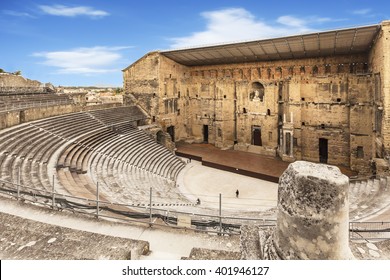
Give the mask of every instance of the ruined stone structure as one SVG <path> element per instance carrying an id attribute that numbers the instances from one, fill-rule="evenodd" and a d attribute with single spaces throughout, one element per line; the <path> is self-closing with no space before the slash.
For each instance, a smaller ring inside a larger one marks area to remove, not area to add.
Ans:
<path id="1" fill-rule="evenodd" d="M 13 74 L 9 73 L 0 73 L 0 95 L 26 94 L 43 93 L 51 93 L 56 91 L 53 85 L 49 83 L 44 84 L 38 81 L 34 80 L 27 79 L 20 75 Z"/>
<path id="2" fill-rule="evenodd" d="M 220 148 L 229 148 L 273 156 L 279 156 L 286 161 L 305 160 L 345 166 L 362 174 L 369 174 L 375 161 L 382 165 L 377 169 L 387 173 L 387 162 L 379 159 L 386 158 L 390 151 L 390 124 L 387 120 L 390 113 L 390 21 L 385 21 L 380 24 L 290 37 L 176 50 L 150 52 L 123 70 L 125 92 L 149 113 L 152 122 L 162 126 L 171 136 L 174 141 L 208 142 Z"/>
<path id="3" fill-rule="evenodd" d="M 343 175 L 337 167 L 300 161 L 296 161 L 290 165 L 280 178 L 278 193 L 278 208 L 277 225 L 274 234 L 269 242 L 268 256 L 285 259 L 353 259 L 348 243 L 349 225 L 349 211 L 348 194 L 349 180 L 347 176 Z"/>

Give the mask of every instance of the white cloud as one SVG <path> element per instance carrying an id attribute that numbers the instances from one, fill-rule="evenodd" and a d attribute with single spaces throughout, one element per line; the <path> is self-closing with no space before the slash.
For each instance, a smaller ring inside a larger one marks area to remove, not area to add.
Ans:
<path id="1" fill-rule="evenodd" d="M 273 22 L 268 23 L 262 20 L 256 19 L 256 17 L 248 11 L 242 8 L 231 8 L 221 10 L 205 12 L 200 15 L 207 21 L 206 30 L 192 33 L 190 36 L 172 38 L 171 48 L 178 48 L 228 42 L 270 38 L 310 32 L 314 32 L 316 29 L 310 26 L 312 26 L 335 20 L 329 18 L 317 17 L 315 16 L 300 18 L 289 15 L 280 16 Z"/>
<path id="2" fill-rule="evenodd" d="M 281 24 L 288 26 L 296 27 L 300 28 L 305 26 L 306 25 L 306 21 L 302 19 L 298 18 L 288 15 L 284 16 L 280 16 L 276 21 Z"/>
<path id="3" fill-rule="evenodd" d="M 365 8 L 367 9 L 361 9 L 352 11 L 352 14 L 359 15 L 366 15 L 370 13 L 371 13 L 372 10 L 369 8 Z"/>
<path id="4" fill-rule="evenodd" d="M 33 56 L 45 58 L 42 64 L 58 68 L 56 73 L 63 74 L 84 74 L 86 75 L 119 71 L 118 67 L 116 67 L 117 63 L 122 59 L 121 50 L 131 48 L 129 47 L 109 47 L 95 46 L 97 47 L 85 48 L 80 48 L 62 51 L 42 52 L 34 53 Z"/>
<path id="5" fill-rule="evenodd" d="M 36 17 L 30 14 L 25 12 L 21 12 L 9 10 L 3 10 L 3 14 L 5 14 L 10 16 L 23 17 L 34 18 Z"/>
<path id="6" fill-rule="evenodd" d="M 69 6 L 59 5 L 54 5 L 50 6 L 46 5 L 40 5 L 39 8 L 45 13 L 50 15 L 59 16 L 72 17 L 79 16 L 100 17 L 108 16 L 109 14 L 108 12 L 100 10 L 96 10 L 90 7 L 85 6 L 67 7 Z"/>

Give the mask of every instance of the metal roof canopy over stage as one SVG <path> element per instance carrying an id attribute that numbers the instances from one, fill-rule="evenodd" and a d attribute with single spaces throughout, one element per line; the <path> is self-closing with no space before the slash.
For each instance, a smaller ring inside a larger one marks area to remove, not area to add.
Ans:
<path id="1" fill-rule="evenodd" d="M 380 24 L 360 27 L 328 31 L 323 32 L 277 38 L 216 45 L 161 51 L 162 54 L 178 63 L 188 66 L 253 62 L 276 60 L 295 59 L 359 53 L 368 51 L 372 46 L 377 34 L 380 29 Z"/>

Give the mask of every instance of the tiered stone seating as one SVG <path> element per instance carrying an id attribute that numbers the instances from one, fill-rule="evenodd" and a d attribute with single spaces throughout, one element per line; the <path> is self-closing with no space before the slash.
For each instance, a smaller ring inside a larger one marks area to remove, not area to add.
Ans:
<path id="1" fill-rule="evenodd" d="M 122 107 L 111 109 L 77 113 L 44 119 L 10 128 L 0 132 L 0 174 L 2 179 L 12 182 L 17 182 L 19 177 L 21 185 L 32 186 L 43 191 L 51 191 L 53 186 L 51 175 L 56 173 L 56 192 L 64 194 L 70 194 L 92 200 L 96 199 L 96 187 L 99 182 L 100 200 L 127 204 L 143 207 L 149 205 L 150 187 L 153 193 L 153 207 L 190 207 L 195 204 L 182 195 L 176 186 L 176 178 L 180 171 L 184 168 L 185 164 L 168 150 L 159 144 L 143 131 L 134 127 L 137 121 L 146 117 L 135 107 Z"/>
<path id="2" fill-rule="evenodd" d="M 144 114 L 143 114 L 139 108 L 135 106 L 130 106 L 132 107 L 123 107 L 115 108 L 115 112 L 114 114 L 108 110 L 98 110 L 89 112 L 92 117 L 95 118 L 101 122 L 108 126 L 112 125 L 116 125 L 125 122 L 129 122 L 145 118 Z"/>
<path id="3" fill-rule="evenodd" d="M 373 218 L 378 213 L 390 207 L 390 190 L 389 186 L 390 182 L 390 178 L 382 178 L 378 179 L 374 179 L 354 181 L 350 182 L 349 200 L 350 204 L 350 220 L 358 220 L 367 219 L 368 217 Z"/>
<path id="4" fill-rule="evenodd" d="M 44 190 L 51 190 L 51 184 L 47 174 L 47 164 L 52 154 L 65 143 L 75 136 L 84 133 L 84 131 L 93 130 L 104 126 L 90 118 L 89 116 L 83 113 L 78 113 L 42 120 L 9 129 L 0 134 L 2 139 L 2 143 L 0 150 L 3 154 L 0 168 L 1 174 L 1 178 L 13 182 L 17 182 L 19 170 L 20 172 L 20 184 L 33 187 Z"/>
<path id="5" fill-rule="evenodd" d="M 97 131 L 107 131 L 112 133 L 106 125 L 92 117 L 89 113 L 82 112 L 80 113 L 70 114 L 41 120 L 21 125 L 0 131 L 0 173 L 1 179 L 16 183 L 20 177 L 21 185 L 31 186 L 44 190 L 52 190 L 52 183 L 48 175 L 48 163 L 52 155 L 66 143 L 72 143 L 74 139 L 82 135 Z M 105 112 L 108 116 L 115 115 L 115 109 L 110 109 Z M 74 155 L 79 156 L 81 152 L 76 151 Z M 127 109 L 128 112 L 135 110 L 131 107 Z M 77 166 L 77 161 L 75 157 L 73 164 Z M 121 111 L 126 111 L 124 107 Z M 106 120 L 110 121 L 109 116 Z"/>
<path id="6" fill-rule="evenodd" d="M 120 135 L 114 136 L 102 142 L 96 150 L 92 154 L 90 158 L 91 166 L 91 174 L 96 182 L 98 182 L 106 194 L 111 196 L 115 201 L 127 203 L 146 204 L 149 200 L 149 191 L 151 186 L 157 196 L 161 194 L 170 193 L 175 188 L 175 203 L 181 201 L 182 203 L 191 204 L 176 190 L 174 180 L 179 171 L 184 167 L 184 163 L 178 159 L 163 147 L 153 140 L 142 131 L 133 128 Z M 173 203 L 167 198 L 164 203 Z M 121 132 L 127 129 L 120 127 Z M 154 168 L 161 165 L 160 169 Z M 170 168 L 165 168 L 166 164 Z"/>
<path id="7" fill-rule="evenodd" d="M 12 95 L 0 95 L 0 112 L 9 110 L 26 108 L 59 105 L 74 104 L 73 100 L 67 95 L 47 94 L 17 94 Z"/>

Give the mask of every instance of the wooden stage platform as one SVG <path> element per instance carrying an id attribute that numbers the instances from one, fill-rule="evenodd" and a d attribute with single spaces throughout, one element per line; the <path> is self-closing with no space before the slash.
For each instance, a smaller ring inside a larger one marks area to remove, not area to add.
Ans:
<path id="1" fill-rule="evenodd" d="M 252 153 L 233 150 L 221 150 L 210 144 L 190 144 L 179 142 L 176 145 L 176 155 L 187 158 L 201 161 L 203 165 L 252 177 L 277 183 L 282 174 L 288 167 L 289 163 L 273 157 L 269 157 Z M 355 173 L 347 168 L 339 167 L 342 173 L 350 177 L 355 175 Z"/>

